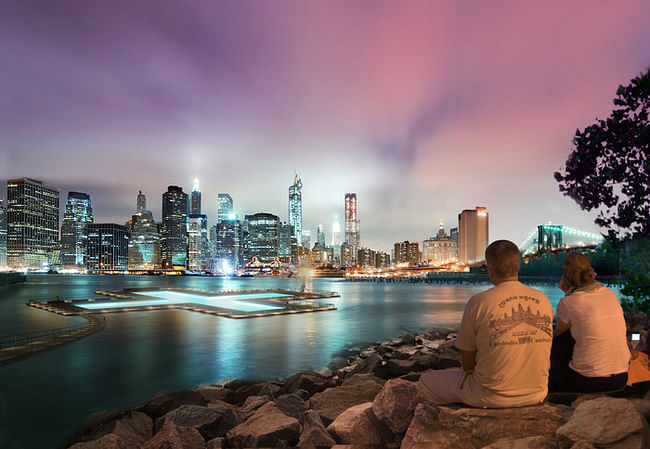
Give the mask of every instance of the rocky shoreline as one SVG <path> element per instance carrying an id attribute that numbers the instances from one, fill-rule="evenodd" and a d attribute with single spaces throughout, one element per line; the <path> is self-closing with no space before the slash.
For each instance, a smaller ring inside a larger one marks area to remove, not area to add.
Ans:
<path id="1" fill-rule="evenodd" d="M 338 448 L 440 448 L 539 449 L 650 448 L 650 397 L 642 387 L 611 395 L 552 395 L 540 406 L 503 409 L 480 409 L 457 406 L 435 406 L 418 401 L 416 383 L 423 371 L 460 366 L 459 351 L 454 347 L 456 332 L 446 329 L 438 329 L 427 332 L 405 335 L 395 340 L 348 348 L 335 356 L 327 368 L 320 371 L 304 371 L 284 380 L 261 382 L 234 380 L 181 392 L 160 394 L 151 400 L 133 408 L 93 415 L 83 430 L 77 433 L 66 447 L 73 449 L 201 449 L 265 447 Z M 645 325 L 636 320 L 630 327 Z"/>

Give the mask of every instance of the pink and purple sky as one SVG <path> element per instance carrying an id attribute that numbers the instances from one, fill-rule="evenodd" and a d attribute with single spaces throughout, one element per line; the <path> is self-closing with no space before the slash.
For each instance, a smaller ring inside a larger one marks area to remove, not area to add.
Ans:
<path id="1" fill-rule="evenodd" d="M 490 211 L 490 239 L 507 238 L 520 244 L 536 225 L 550 221 L 598 233 L 593 217 L 559 193 L 552 174 L 564 165 L 575 130 L 609 114 L 617 86 L 626 83 L 650 65 L 650 3 L 646 0 L 552 2 L 298 1 L 204 1 L 140 0 L 98 1 L 0 0 L 0 180 L 28 175 L 62 189 L 62 205 L 69 189 L 90 193 L 97 222 L 125 222 L 134 211 L 137 191 L 143 190 L 156 219 L 160 219 L 161 195 L 169 184 L 182 185 L 189 193 L 194 175 L 200 177 L 204 210 L 212 224 L 216 218 L 216 193 L 231 193 L 237 213 L 272 212 L 287 220 L 287 191 L 296 170 L 303 180 L 303 225 L 313 233 L 321 222 L 328 234 L 335 213 L 342 221 L 344 193 L 358 193 L 362 244 L 387 251 L 396 240 L 421 240 L 436 232 L 440 220 L 455 227 L 459 211 L 481 205 Z"/>

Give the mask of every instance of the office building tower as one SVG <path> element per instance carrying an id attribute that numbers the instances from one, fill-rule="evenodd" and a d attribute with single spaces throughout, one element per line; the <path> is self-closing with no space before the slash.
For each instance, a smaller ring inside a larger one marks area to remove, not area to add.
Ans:
<path id="1" fill-rule="evenodd" d="M 207 269 L 208 251 L 208 239 L 207 216 L 202 214 L 190 214 L 189 218 L 188 239 L 188 268 L 194 271 L 205 270 Z"/>
<path id="2" fill-rule="evenodd" d="M 485 259 L 485 253 L 489 240 L 489 216 L 485 207 L 477 207 L 473 210 L 463 210 L 458 217 L 458 242 L 459 262 L 468 266 L 480 265 L 484 263 Z"/>
<path id="3" fill-rule="evenodd" d="M 46 185 L 41 181 L 28 178 L 7 180 L 7 265 L 11 268 L 39 268 L 45 265 L 56 263 L 60 256 L 59 231 L 59 190 Z"/>
<path id="4" fill-rule="evenodd" d="M 0 199 L 0 267 L 7 267 L 7 214 L 4 199 Z"/>
<path id="5" fill-rule="evenodd" d="M 391 264 L 391 259 L 390 254 L 383 252 L 379 252 L 379 250 L 376 254 L 376 263 L 375 267 L 379 269 L 381 269 L 390 268 Z"/>
<path id="6" fill-rule="evenodd" d="M 195 215 L 201 215 L 201 193 L 199 185 L 199 181 L 198 178 L 194 178 L 193 186 L 191 194 L 191 203 L 190 214 Z"/>
<path id="7" fill-rule="evenodd" d="M 268 213 L 258 213 L 245 216 L 246 245 L 247 253 L 247 261 L 250 261 L 253 257 L 257 257 L 261 262 L 272 262 L 278 255 L 279 244 L 278 231 L 280 221 L 278 216 Z"/>
<path id="8" fill-rule="evenodd" d="M 302 195 L 301 190 L 303 185 L 301 180 L 296 173 L 294 183 L 289 188 L 289 224 L 293 226 L 294 234 L 298 246 L 303 244 L 302 235 Z"/>
<path id="9" fill-rule="evenodd" d="M 106 224 L 93 223 L 88 225 L 88 246 L 86 268 L 92 272 L 121 271 L 128 271 L 128 251 L 130 235 L 126 226 L 112 223 Z"/>
<path id="10" fill-rule="evenodd" d="M 444 224 L 441 220 L 438 233 L 427 240 L 423 241 L 423 254 L 422 261 L 432 266 L 441 266 L 457 262 L 457 247 L 456 242 L 451 239 L 446 233 L 444 228 Z"/>
<path id="11" fill-rule="evenodd" d="M 317 242 L 320 243 L 323 248 L 327 247 L 326 246 L 326 240 L 325 235 L 322 224 L 319 224 L 317 228 Z"/>
<path id="12" fill-rule="evenodd" d="M 340 246 L 340 263 L 342 267 L 350 267 L 354 265 L 354 259 L 352 255 L 352 248 L 348 243 L 344 242 Z"/>
<path id="13" fill-rule="evenodd" d="M 143 191 L 139 190 L 137 198 L 137 202 L 136 213 L 140 213 L 145 210 L 147 210 L 146 203 L 146 196 L 141 192 Z"/>
<path id="14" fill-rule="evenodd" d="M 302 246 L 308 250 L 311 248 L 311 230 L 304 229 L 302 232 Z"/>
<path id="15" fill-rule="evenodd" d="M 217 223 L 209 227 L 208 238 L 208 246 L 209 250 L 208 263 L 208 269 L 213 272 L 216 271 L 217 244 Z"/>
<path id="16" fill-rule="evenodd" d="M 357 261 L 358 265 L 365 268 L 372 267 L 376 267 L 376 258 L 377 252 L 371 249 L 367 248 L 357 248 Z"/>
<path id="17" fill-rule="evenodd" d="M 217 224 L 225 220 L 230 220 L 235 219 L 234 214 L 233 204 L 233 200 L 231 196 L 227 193 L 219 193 L 217 196 Z"/>
<path id="18" fill-rule="evenodd" d="M 234 217 L 229 219 L 223 219 L 216 225 L 215 246 L 216 250 L 214 270 L 221 273 L 230 274 L 239 269 L 242 263 L 242 250 L 241 245 L 242 233 L 242 229 L 240 221 Z"/>
<path id="19" fill-rule="evenodd" d="M 188 225 L 188 195 L 184 193 L 181 187 L 175 186 L 169 186 L 167 192 L 163 193 L 162 198 L 162 232 L 161 245 L 162 267 L 166 269 L 174 268 L 179 269 L 185 269 L 187 265 L 188 239 L 187 235 Z"/>
<path id="20" fill-rule="evenodd" d="M 295 255 L 296 241 L 292 225 L 288 223 L 281 223 L 279 227 L 279 242 L 278 255 L 283 262 L 291 262 Z"/>
<path id="21" fill-rule="evenodd" d="M 356 248 L 360 247 L 360 230 L 357 209 L 357 195 L 354 193 L 346 193 L 345 198 L 345 242 L 351 246 L 353 255 L 356 252 Z"/>
<path id="22" fill-rule="evenodd" d="M 74 269 L 75 268 L 85 268 L 86 263 L 87 241 L 87 226 L 94 222 L 90 198 L 89 194 L 78 192 L 69 192 L 66 202 L 64 216 L 61 228 L 61 262 L 64 268 Z"/>
<path id="23" fill-rule="evenodd" d="M 419 248 L 419 244 L 416 242 L 412 243 L 408 241 L 399 242 L 394 244 L 394 259 L 395 265 L 399 264 L 404 265 L 415 266 L 419 264 L 420 255 Z"/>
<path id="24" fill-rule="evenodd" d="M 451 240 L 455 242 L 456 246 L 456 260 L 458 261 L 459 254 L 458 249 L 458 227 L 452 227 L 454 228 L 450 228 L 450 231 L 449 236 Z"/>

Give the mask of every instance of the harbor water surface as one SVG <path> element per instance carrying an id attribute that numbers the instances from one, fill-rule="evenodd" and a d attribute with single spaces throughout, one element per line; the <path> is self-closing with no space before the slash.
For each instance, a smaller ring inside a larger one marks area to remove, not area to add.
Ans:
<path id="1" fill-rule="evenodd" d="M 57 348 L 39 353 L 0 367 L 0 449 L 59 448 L 95 412 L 130 406 L 149 399 L 158 392 L 180 390 L 233 378 L 265 380 L 287 377 L 301 369 L 323 369 L 335 354 L 350 344 L 386 340 L 408 332 L 440 327 L 457 328 L 465 303 L 470 296 L 485 289 L 488 285 L 442 285 L 398 283 L 347 282 L 335 279 L 314 279 L 309 286 L 317 291 L 338 292 L 341 297 L 327 299 L 339 308 L 334 311 L 244 319 L 231 319 L 182 310 L 165 310 L 106 314 L 106 327 L 97 333 Z M 4 336 L 33 331 L 71 326 L 85 323 L 81 317 L 63 317 L 24 305 L 31 300 L 46 300 L 58 296 L 62 299 L 85 299 L 96 297 L 93 291 L 138 287 L 162 287 L 191 288 L 214 291 L 275 288 L 300 289 L 304 281 L 299 279 L 149 276 L 28 275 L 26 284 L 0 287 L 0 335 Z M 540 287 L 556 305 L 563 294 L 558 288 Z"/>

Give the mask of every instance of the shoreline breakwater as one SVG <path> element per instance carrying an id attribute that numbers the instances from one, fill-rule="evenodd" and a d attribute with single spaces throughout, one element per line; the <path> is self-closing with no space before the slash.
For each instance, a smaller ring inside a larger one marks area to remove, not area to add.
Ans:
<path id="1" fill-rule="evenodd" d="M 552 394 L 539 406 L 499 409 L 479 409 L 461 406 L 436 406 L 418 401 L 416 382 L 425 370 L 460 367 L 459 352 L 455 347 L 455 331 L 451 329 L 434 329 L 426 332 L 410 333 L 389 341 L 352 345 L 334 355 L 328 366 L 319 371 L 302 371 L 286 379 L 266 381 L 230 380 L 185 391 L 160 394 L 146 402 L 130 408 L 96 414 L 89 419 L 85 428 L 74 435 L 66 446 L 75 449 L 114 448 L 164 448 L 193 449 L 277 447 L 324 448 L 351 448 L 369 444 L 376 448 L 478 448 L 501 449 L 528 448 L 645 448 L 650 441 L 650 396 L 645 385 L 613 394 L 575 395 Z M 628 327 L 633 330 L 648 326 L 648 317 L 627 313 Z"/>

